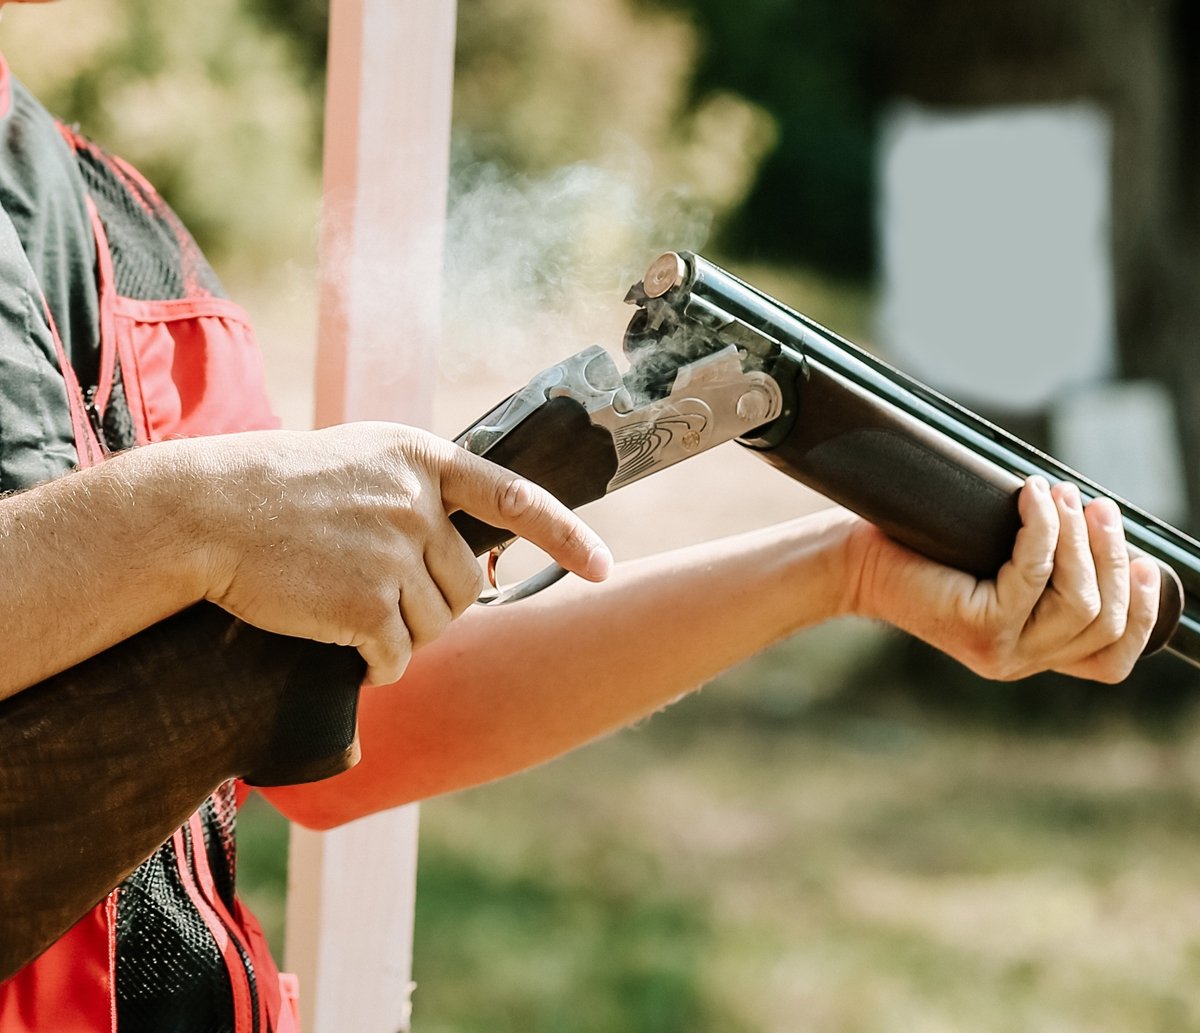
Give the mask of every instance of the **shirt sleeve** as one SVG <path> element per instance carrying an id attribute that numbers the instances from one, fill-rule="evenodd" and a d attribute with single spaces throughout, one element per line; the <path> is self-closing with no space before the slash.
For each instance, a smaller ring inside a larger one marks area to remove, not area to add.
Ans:
<path id="1" fill-rule="evenodd" d="M 66 387 L 39 286 L 8 214 L 0 210 L 0 492 L 20 490 L 70 471 L 77 461 Z"/>

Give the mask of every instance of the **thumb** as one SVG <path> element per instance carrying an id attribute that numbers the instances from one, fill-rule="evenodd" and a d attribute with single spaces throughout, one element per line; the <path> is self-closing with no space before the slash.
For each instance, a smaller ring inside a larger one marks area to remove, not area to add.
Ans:
<path id="1" fill-rule="evenodd" d="M 488 524 L 505 529 L 541 548 L 562 568 L 592 581 L 605 580 L 613 565 L 612 555 L 600 537 L 574 513 L 547 491 L 529 480 L 454 445 L 446 443 L 447 454 L 441 467 L 441 496 L 448 513 L 461 510 Z"/>

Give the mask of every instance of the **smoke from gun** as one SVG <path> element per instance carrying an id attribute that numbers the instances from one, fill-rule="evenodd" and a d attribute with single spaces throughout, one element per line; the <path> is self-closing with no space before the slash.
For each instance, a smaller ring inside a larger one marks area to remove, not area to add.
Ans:
<path id="1" fill-rule="evenodd" d="M 684 240 L 700 243 L 708 238 L 712 214 L 680 193 L 653 192 L 634 161 L 617 168 L 575 164 L 537 177 L 507 174 L 496 165 L 457 160 L 452 177 L 445 254 L 444 332 L 440 358 L 443 378 L 453 383 L 485 377 L 493 383 L 516 381 L 566 354 L 597 343 L 613 349 L 621 338 L 628 311 L 621 303 L 629 282 L 637 277 L 646 257 Z"/>

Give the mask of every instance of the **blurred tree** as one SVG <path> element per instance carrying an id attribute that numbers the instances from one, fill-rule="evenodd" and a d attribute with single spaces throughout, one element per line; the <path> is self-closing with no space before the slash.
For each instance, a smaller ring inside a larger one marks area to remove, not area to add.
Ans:
<path id="1" fill-rule="evenodd" d="M 697 49 L 697 35 L 689 20 L 674 13 L 636 8 L 627 0 L 594 0 L 586 6 L 549 4 L 541 0 L 460 0 L 455 83 L 455 128 L 465 152 L 517 173 L 543 174 L 579 161 L 617 168 L 647 194 L 669 189 L 719 218 L 739 204 L 774 133 L 774 123 L 759 106 L 733 91 L 713 92 L 700 103 L 688 104 L 688 84 Z"/>
<path id="2" fill-rule="evenodd" d="M 729 92 L 709 95 L 702 104 L 688 104 L 688 82 L 698 43 L 691 22 L 671 12 L 638 10 L 627 0 L 593 0 L 585 5 L 558 5 L 539 0 L 459 0 L 454 107 L 455 141 L 448 240 L 447 348 L 441 353 L 459 375 L 485 361 L 498 371 L 519 358 L 533 365 L 531 344 L 542 340 L 559 350 L 542 356 L 542 365 L 555 360 L 564 350 L 616 337 L 623 313 L 618 300 L 654 254 L 670 248 L 707 247 L 711 228 L 739 205 L 775 129 L 770 118 L 757 106 Z M 486 349 L 453 347 L 482 339 L 490 342 Z"/>
<path id="3" fill-rule="evenodd" d="M 88 0 L 84 3 L 6 8 L 0 41 L 14 70 L 51 109 L 142 169 L 168 198 L 204 246 L 220 262 L 256 268 L 311 249 L 318 210 L 319 174 L 312 130 L 318 121 L 319 95 L 305 87 L 300 63 L 287 37 L 248 11 L 247 0 L 210 0 L 204 4 L 164 4 L 149 0 Z"/>
<path id="4" fill-rule="evenodd" d="M 718 0 L 641 0 L 642 5 L 689 13 L 703 41 L 691 82 L 692 103 L 702 103 L 715 92 L 731 92 L 765 109 L 778 125 L 777 141 L 762 163 L 744 204 L 726 226 L 720 242 L 726 250 L 746 258 L 816 266 L 832 272 L 862 278 L 871 272 L 873 260 L 873 169 L 874 119 L 882 92 L 874 58 L 875 44 L 868 0 L 743 0 L 735 5 Z"/>
<path id="5" fill-rule="evenodd" d="M 248 11 L 265 26 L 286 36 L 290 41 L 304 78 L 318 89 L 323 87 L 328 39 L 329 0 L 244 0 Z"/>
<path id="6" fill-rule="evenodd" d="M 455 104 L 456 160 L 465 164 L 490 163 L 509 176 L 544 176 L 576 162 L 608 167 L 650 198 L 670 192 L 673 201 L 718 221 L 740 203 L 776 131 L 771 116 L 733 88 L 707 90 L 702 98 L 689 99 L 688 86 L 698 47 L 696 30 L 688 16 L 639 8 L 630 0 L 597 0 L 585 6 L 549 4 L 542 0 L 460 0 L 456 57 Z M 221 19 L 209 11 L 209 22 L 224 21 L 226 32 L 272 48 L 293 98 L 305 108 L 296 124 L 309 140 L 302 164 L 311 171 L 319 165 L 320 106 L 327 35 L 328 0 L 225 0 Z M 145 61 L 176 64 L 169 34 L 188 38 L 159 14 L 122 33 L 123 46 L 98 55 L 125 68 Z M 59 91 L 73 115 L 93 126 L 104 112 L 84 109 L 107 85 L 89 63 Z M 152 160 L 148 163 L 170 182 L 186 177 L 185 170 Z M 213 215 L 202 205 L 189 206 L 186 195 L 180 207 L 203 223 Z M 287 156 L 299 157 L 299 140 Z M 137 75 L 150 78 L 158 72 L 146 69 Z"/>

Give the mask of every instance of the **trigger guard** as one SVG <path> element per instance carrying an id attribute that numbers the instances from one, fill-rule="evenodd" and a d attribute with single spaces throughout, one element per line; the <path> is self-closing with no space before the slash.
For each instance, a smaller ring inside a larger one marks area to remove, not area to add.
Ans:
<path id="1" fill-rule="evenodd" d="M 514 585 L 502 588 L 494 587 L 486 589 L 476 601 L 475 605 L 486 606 L 495 606 L 506 605 L 532 596 L 549 587 L 560 580 L 567 574 L 566 570 L 555 564 L 551 564 L 537 573 Z"/>

